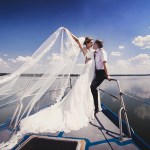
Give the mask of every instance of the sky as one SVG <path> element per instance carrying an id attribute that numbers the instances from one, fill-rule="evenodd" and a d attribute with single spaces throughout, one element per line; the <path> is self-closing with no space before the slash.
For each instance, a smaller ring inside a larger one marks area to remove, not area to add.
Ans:
<path id="1" fill-rule="evenodd" d="M 150 8 L 149 10 L 150 0 L 79 0 L 0 0 L 0 72 L 13 72 L 13 67 L 9 67 L 11 63 L 15 66 L 20 65 L 28 60 L 28 59 L 45 40 L 56 30 L 60 27 L 63 26 L 67 28 L 78 37 L 89 36 L 95 39 L 100 39 L 104 41 L 104 47 L 108 55 L 109 72 L 113 74 L 141 74 L 150 73 Z"/>

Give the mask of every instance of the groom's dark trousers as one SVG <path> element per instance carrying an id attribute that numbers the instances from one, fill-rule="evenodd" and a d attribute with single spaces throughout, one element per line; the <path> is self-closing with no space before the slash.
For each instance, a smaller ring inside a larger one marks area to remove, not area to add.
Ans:
<path id="1" fill-rule="evenodd" d="M 95 74 L 96 75 L 93 81 L 92 82 L 91 87 L 91 91 L 93 96 L 95 108 L 95 111 L 98 111 L 98 93 L 97 88 L 104 80 L 105 78 L 106 80 L 106 75 L 105 70 L 97 70 L 96 69 Z"/>

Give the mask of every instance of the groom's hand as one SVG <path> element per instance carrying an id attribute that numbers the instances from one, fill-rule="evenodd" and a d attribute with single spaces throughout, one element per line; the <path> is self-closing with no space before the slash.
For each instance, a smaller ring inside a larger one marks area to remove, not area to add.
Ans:
<path id="1" fill-rule="evenodd" d="M 110 75 L 107 75 L 107 78 L 110 82 L 111 80 Z"/>

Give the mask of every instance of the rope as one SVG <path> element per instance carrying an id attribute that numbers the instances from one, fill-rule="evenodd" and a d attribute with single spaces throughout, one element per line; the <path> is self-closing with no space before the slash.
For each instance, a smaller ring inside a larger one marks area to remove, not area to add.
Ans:
<path id="1" fill-rule="evenodd" d="M 145 104 L 150 105 L 150 103 L 146 102 L 134 97 L 123 92 L 122 93 L 122 94 L 136 100 L 140 102 Z"/>
<path id="2" fill-rule="evenodd" d="M 123 95 L 124 95 L 136 100 L 137 101 L 138 101 L 147 105 L 150 105 L 150 103 L 146 102 L 143 101 L 139 99 L 127 94 L 123 92 L 119 93 Z M 101 91 L 105 93 L 118 100 L 122 100 L 118 97 L 113 95 L 112 94 L 101 89 L 98 89 Z"/>
<path id="3" fill-rule="evenodd" d="M 101 91 L 105 93 L 118 100 L 122 100 L 118 97 L 113 95 L 112 94 L 101 89 L 98 89 Z"/>

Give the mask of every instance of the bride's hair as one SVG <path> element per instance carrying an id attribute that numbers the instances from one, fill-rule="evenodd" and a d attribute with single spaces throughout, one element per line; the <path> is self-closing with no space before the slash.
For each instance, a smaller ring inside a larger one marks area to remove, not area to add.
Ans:
<path id="1" fill-rule="evenodd" d="M 92 41 L 94 39 L 87 37 L 85 37 L 85 40 L 83 44 L 86 45 Z"/>
<path id="2" fill-rule="evenodd" d="M 99 40 L 95 40 L 95 42 L 98 46 L 99 48 L 103 48 L 103 41 Z"/>

